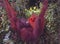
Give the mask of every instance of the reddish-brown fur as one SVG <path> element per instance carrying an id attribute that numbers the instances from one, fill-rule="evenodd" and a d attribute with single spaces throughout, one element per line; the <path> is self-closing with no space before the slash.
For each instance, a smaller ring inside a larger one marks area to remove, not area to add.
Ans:
<path id="1" fill-rule="evenodd" d="M 14 11 L 14 9 L 10 6 L 10 4 L 8 3 L 8 0 L 4 0 L 4 4 L 7 12 L 8 18 L 10 20 L 11 26 L 14 30 L 17 30 L 19 32 L 19 35 L 23 41 L 27 42 L 27 44 L 28 44 L 28 42 L 31 42 L 32 44 L 34 43 L 34 44 L 39 44 L 38 42 L 39 42 L 39 38 L 40 38 L 41 33 L 43 33 L 43 30 L 44 30 L 44 25 L 45 25 L 44 16 L 45 15 L 45 11 L 46 11 L 48 5 L 48 0 L 44 0 L 44 2 L 43 2 L 43 7 L 42 6 L 41 12 L 39 16 L 32 16 L 29 18 L 29 25 L 25 27 L 23 24 L 25 23 L 21 22 L 21 20 L 16 17 L 17 15 L 16 11 Z M 22 26 L 22 28 L 21 27 Z M 27 25 L 27 24 L 26 25 Z M 30 25 L 30 26 L 29 25 Z"/>

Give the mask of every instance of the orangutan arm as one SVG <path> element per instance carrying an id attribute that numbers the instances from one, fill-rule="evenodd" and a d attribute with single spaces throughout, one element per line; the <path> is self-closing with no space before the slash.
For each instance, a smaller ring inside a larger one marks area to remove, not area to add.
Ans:
<path id="1" fill-rule="evenodd" d="M 16 19 L 17 14 L 15 10 L 14 12 L 14 10 L 10 5 L 8 1 L 9 0 L 3 0 L 4 3 L 3 3 L 7 13 L 8 18 L 11 24 L 11 27 L 15 29 L 16 29 L 16 23 L 17 17 Z"/>
<path id="2" fill-rule="evenodd" d="M 45 22 L 45 18 L 44 17 L 45 13 L 48 8 L 48 0 L 44 0 L 42 10 L 41 8 L 41 12 L 39 16 L 40 24 L 41 29 L 44 29 Z"/>
<path id="3" fill-rule="evenodd" d="M 44 16 L 47 9 L 48 4 L 48 0 L 44 0 L 42 10 L 41 8 L 41 12 L 39 16 L 38 18 L 37 16 L 37 19 L 35 21 L 33 34 L 36 38 L 37 36 L 38 38 L 39 34 L 41 35 L 41 33 L 43 33 L 44 28 L 45 24 L 45 20 Z"/>
<path id="4" fill-rule="evenodd" d="M 44 17 L 46 11 L 48 7 L 48 0 L 44 0 L 43 5 L 41 9 L 41 14 L 40 12 L 39 17 Z"/>

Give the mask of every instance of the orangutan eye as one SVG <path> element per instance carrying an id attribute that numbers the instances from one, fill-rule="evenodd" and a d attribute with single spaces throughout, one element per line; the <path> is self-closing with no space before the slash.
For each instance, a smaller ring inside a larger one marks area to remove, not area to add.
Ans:
<path id="1" fill-rule="evenodd" d="M 32 17 L 31 20 L 33 20 Z"/>
<path id="2" fill-rule="evenodd" d="M 31 18 L 31 21 L 34 22 L 36 18 Z"/>

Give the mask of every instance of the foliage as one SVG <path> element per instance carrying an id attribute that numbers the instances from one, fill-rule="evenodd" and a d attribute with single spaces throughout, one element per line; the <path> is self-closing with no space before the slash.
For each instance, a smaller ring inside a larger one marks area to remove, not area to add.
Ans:
<path id="1" fill-rule="evenodd" d="M 40 3 L 40 8 L 35 7 L 37 6 L 34 7 L 30 7 L 30 9 L 25 9 L 25 13 L 27 17 L 29 17 L 33 14 L 31 13 L 36 13 L 38 16 L 40 14 L 42 6 L 42 3 Z"/>
<path id="2" fill-rule="evenodd" d="M 46 14 L 47 14 L 46 18 L 48 22 L 47 21 L 47 25 L 46 25 L 49 31 L 51 32 L 55 32 L 55 29 L 54 24 L 55 26 L 54 21 L 54 16 L 53 18 L 54 14 L 54 10 L 57 6 L 57 4 L 49 4 L 49 6 Z"/>
<path id="3" fill-rule="evenodd" d="M 54 36 L 51 37 L 56 38 L 56 24 L 54 23 L 54 20 L 55 18 L 53 17 L 54 16 L 54 9 L 56 9 L 57 8 L 57 4 L 56 3 L 51 3 L 51 4 L 50 3 L 48 9 L 46 13 L 47 15 L 45 17 L 47 21 L 46 26 L 48 31 L 47 32 L 48 32 L 48 34 L 51 36 L 51 35 L 54 34 Z M 2 30 L 8 31 L 9 28 L 9 25 L 8 25 L 9 23 L 8 23 L 8 19 L 7 20 L 6 11 L 3 9 L 2 10 L 0 9 L 1 11 L 0 11 L 1 14 L 5 14 L 1 17 L 2 18 L 2 22 L 1 25 L 3 25 L 3 27 L 1 27 L 0 32 L 2 34 L 1 32 L 2 32 Z M 30 9 L 26 9 L 24 11 L 26 15 L 26 17 L 30 17 L 32 15 L 32 13 L 36 13 L 38 15 L 41 12 L 41 8 L 42 8 L 42 3 L 40 3 L 40 8 L 37 8 L 36 6 L 35 7 L 30 7 Z M 19 11 L 20 8 L 19 7 L 17 7 L 18 9 L 17 11 Z M 20 5 L 16 5 L 16 6 L 20 6 Z M 46 38 L 48 38 L 47 36 Z M 51 33 L 53 33 L 51 34 Z M 55 34 L 54 33 L 55 33 Z M 50 38 L 51 39 L 51 38 Z"/>

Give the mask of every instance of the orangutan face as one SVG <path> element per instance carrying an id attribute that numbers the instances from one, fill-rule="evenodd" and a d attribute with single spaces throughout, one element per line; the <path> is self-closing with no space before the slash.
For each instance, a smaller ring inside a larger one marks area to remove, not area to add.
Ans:
<path id="1" fill-rule="evenodd" d="M 32 15 L 28 20 L 31 26 L 34 27 L 35 21 L 36 21 L 37 15 Z"/>

